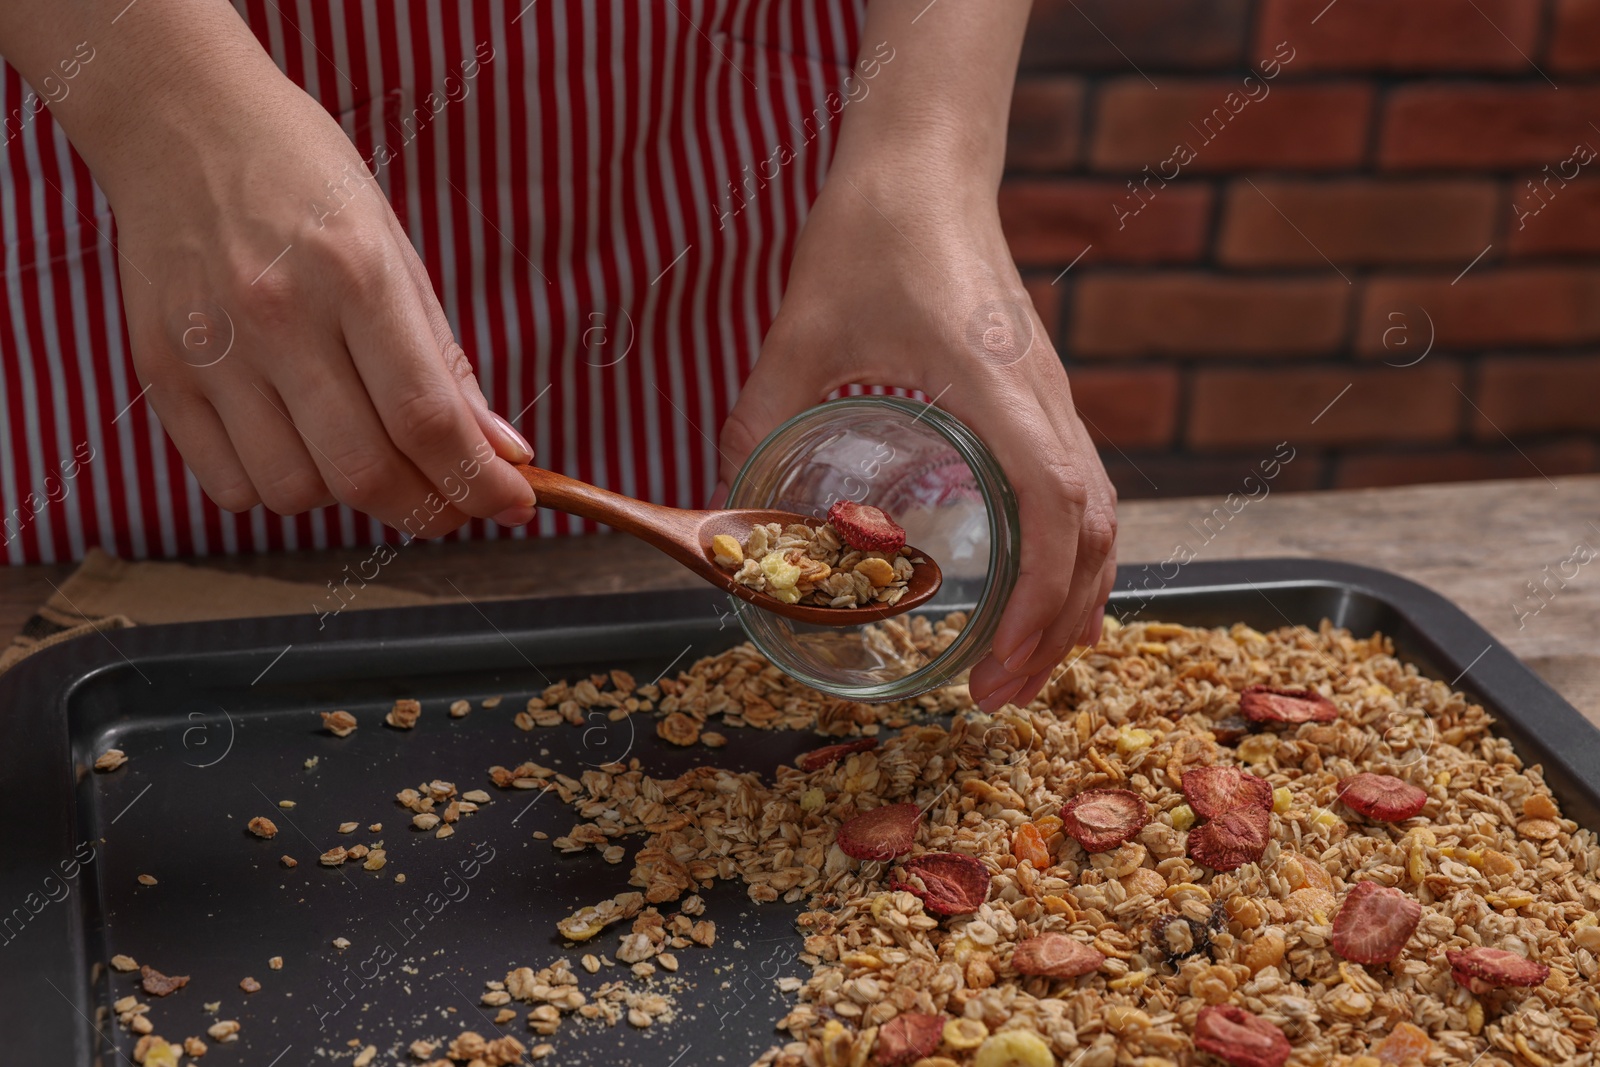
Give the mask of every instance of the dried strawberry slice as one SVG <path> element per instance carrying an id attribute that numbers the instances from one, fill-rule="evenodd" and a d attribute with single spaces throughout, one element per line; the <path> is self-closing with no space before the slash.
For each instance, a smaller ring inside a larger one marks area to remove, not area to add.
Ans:
<path id="1" fill-rule="evenodd" d="M 1475 987 L 1471 982 L 1476 981 L 1487 987 L 1532 986 L 1540 984 L 1548 978 L 1550 971 L 1549 967 L 1505 950 L 1486 947 L 1476 947 L 1465 950 L 1450 950 L 1446 952 L 1447 960 L 1458 983 L 1475 992 L 1487 991 Z"/>
<path id="2" fill-rule="evenodd" d="M 887 861 L 909 852 L 914 844 L 916 828 L 921 816 L 921 808 L 911 802 L 878 807 L 861 813 L 845 821 L 838 830 L 837 844 L 845 854 L 855 859 Z"/>
<path id="3" fill-rule="evenodd" d="M 796 759 L 796 764 L 801 770 L 809 772 L 818 770 L 848 755 L 859 752 L 872 750 L 877 744 L 876 738 L 869 737 L 853 741 L 825 746 L 802 754 Z"/>
<path id="4" fill-rule="evenodd" d="M 1253 806 L 1230 811 L 1189 831 L 1187 841 L 1188 853 L 1197 862 L 1216 871 L 1227 872 L 1260 859 L 1270 840 L 1270 813 Z"/>
<path id="5" fill-rule="evenodd" d="M 902 872 L 913 877 L 914 881 L 896 880 L 891 882 L 892 888 L 910 892 L 922 900 L 925 910 L 941 917 L 974 912 L 987 900 L 991 876 L 982 862 L 970 856 L 953 853 L 926 853 L 904 862 L 901 866 Z"/>
<path id="6" fill-rule="evenodd" d="M 140 969 L 142 986 L 146 993 L 152 996 L 164 997 L 186 986 L 190 981 L 190 976 L 168 976 L 147 965 L 143 965 Z"/>
<path id="7" fill-rule="evenodd" d="M 904 529 L 878 507 L 840 499 L 829 508 L 828 520 L 846 544 L 860 551 L 895 552 L 905 545 L 906 537 Z"/>
<path id="8" fill-rule="evenodd" d="M 1193 1040 L 1196 1048 L 1219 1057 L 1234 1067 L 1282 1067 L 1292 1052 L 1288 1038 L 1279 1028 L 1246 1010 L 1232 1005 L 1212 1005 L 1201 1009 L 1196 1020 Z"/>
<path id="9" fill-rule="evenodd" d="M 1012 967 L 1020 974 L 1063 979 L 1075 978 L 1094 972 L 1106 961 L 1104 954 L 1083 942 L 1062 933 L 1050 932 L 1019 942 L 1012 955 Z"/>
<path id="10" fill-rule="evenodd" d="M 1393 822 L 1403 821 L 1417 815 L 1427 803 L 1428 794 L 1422 789 L 1394 776 L 1364 772 L 1342 779 L 1339 784 L 1339 798 L 1349 807 L 1363 816 L 1380 821 Z"/>
<path id="11" fill-rule="evenodd" d="M 876 1062 L 887 1067 L 910 1063 L 932 1054 L 942 1043 L 946 1019 L 943 1014 L 902 1013 L 879 1028 L 875 1053 Z"/>
<path id="12" fill-rule="evenodd" d="M 1361 881 L 1350 890 L 1333 921 L 1331 939 L 1332 948 L 1345 959 L 1364 964 L 1376 964 L 1388 962 L 1398 957 L 1417 926 L 1421 915 L 1421 904 L 1412 896 L 1398 889 L 1384 886 L 1372 881 Z"/>
<path id="13" fill-rule="evenodd" d="M 1338 719 L 1338 707 L 1327 698 L 1314 691 L 1306 689 L 1288 689 L 1263 686 L 1249 686 L 1241 692 L 1240 711 L 1243 716 L 1255 722 L 1264 722 L 1298 724 L 1308 722 L 1329 722 Z"/>
<path id="14" fill-rule="evenodd" d="M 1272 787 L 1265 779 L 1233 766 L 1207 766 L 1185 771 L 1182 778 L 1182 790 L 1192 810 L 1203 818 L 1216 818 L 1230 811 L 1248 808 L 1256 808 L 1269 813 L 1273 807 Z"/>
<path id="15" fill-rule="evenodd" d="M 1089 852 L 1102 852 L 1117 848 L 1139 832 L 1149 820 L 1148 806 L 1138 794 L 1122 789 L 1094 789 L 1078 794 L 1065 803 L 1061 812 L 1063 829 Z"/>

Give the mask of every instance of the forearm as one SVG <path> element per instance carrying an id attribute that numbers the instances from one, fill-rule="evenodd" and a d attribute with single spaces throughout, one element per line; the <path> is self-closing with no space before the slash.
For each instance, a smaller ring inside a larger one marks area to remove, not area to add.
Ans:
<path id="1" fill-rule="evenodd" d="M 1003 169 L 1008 117 L 1017 64 L 1030 6 L 1027 0 L 879 0 L 869 3 L 855 78 L 872 72 L 866 91 L 845 108 L 834 166 L 850 174 L 893 181 L 913 180 L 925 189 L 931 185 L 967 199 L 982 198 L 992 203 Z"/>
<path id="2" fill-rule="evenodd" d="M 48 107 L 116 205 L 123 182 L 168 159 L 180 144 L 209 136 L 225 121 L 229 101 L 284 80 L 233 8 L 221 0 L 109 0 L 9 0 L 0 6 L 0 54 L 21 73 Z"/>

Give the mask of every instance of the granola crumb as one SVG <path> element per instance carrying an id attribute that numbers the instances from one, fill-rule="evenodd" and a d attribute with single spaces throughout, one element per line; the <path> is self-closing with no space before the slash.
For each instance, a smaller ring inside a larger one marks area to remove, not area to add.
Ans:
<path id="1" fill-rule="evenodd" d="M 304 770 L 313 770 L 318 765 L 320 757 L 313 756 L 306 759 L 303 764 Z"/>
<path id="2" fill-rule="evenodd" d="M 280 857 L 280 864 L 285 868 L 292 869 L 298 866 L 298 861 L 290 855 L 285 854 Z"/>
<path id="3" fill-rule="evenodd" d="M 319 862 L 324 866 L 336 867 L 342 865 L 347 859 L 347 850 L 341 846 L 336 846 L 320 855 Z"/>
<path id="4" fill-rule="evenodd" d="M 377 1056 L 378 1050 L 376 1046 L 369 1044 L 364 1047 L 352 1061 L 352 1067 L 369 1067 Z"/>
<path id="5" fill-rule="evenodd" d="M 355 832 L 359 827 L 359 823 L 354 821 L 341 822 L 337 830 L 341 834 L 347 834 Z"/>
<path id="6" fill-rule="evenodd" d="M 420 703 L 413 699 L 398 699 L 385 717 L 385 724 L 398 729 L 409 729 L 414 728 L 420 715 L 421 709 Z"/>
<path id="7" fill-rule="evenodd" d="M 284 961 L 282 956 L 274 956 L 269 958 L 268 963 L 269 968 L 273 970 L 281 970 L 283 966 Z"/>
<path id="8" fill-rule="evenodd" d="M 190 977 L 185 975 L 166 976 L 148 965 L 140 967 L 141 985 L 145 992 L 152 996 L 165 997 L 189 984 Z"/>
<path id="9" fill-rule="evenodd" d="M 241 1026 L 236 1020 L 222 1020 L 208 1028 L 207 1033 L 213 1040 L 222 1043 L 228 1043 L 236 1041 Z"/>
<path id="10" fill-rule="evenodd" d="M 472 709 L 471 703 L 464 699 L 458 699 L 451 703 L 448 710 L 449 715 L 453 718 L 462 718 L 469 714 Z"/>
<path id="11" fill-rule="evenodd" d="M 346 711 L 320 712 L 324 726 L 330 734 L 341 738 L 349 736 L 357 727 L 357 721 L 353 715 Z"/>
<path id="12" fill-rule="evenodd" d="M 122 767 L 127 761 L 127 756 L 122 750 L 115 748 L 109 748 L 94 760 L 93 767 L 96 772 L 108 773 Z"/>
<path id="13" fill-rule="evenodd" d="M 350 947 L 351 943 L 348 939 L 341 936 L 332 940 L 332 944 L 337 948 L 342 950 Z"/>
<path id="14" fill-rule="evenodd" d="M 753 527 L 742 544 L 730 535 L 717 535 L 713 540 L 713 557 L 719 568 L 732 573 L 733 581 L 787 603 L 839 608 L 896 603 L 904 594 L 915 568 L 908 549 L 902 547 L 879 551 L 864 551 L 850 546 L 830 521 L 820 525 L 767 523 Z"/>
<path id="15" fill-rule="evenodd" d="M 277 806 L 283 810 L 293 810 L 297 805 L 294 800 L 284 799 L 277 802 Z"/>
<path id="16" fill-rule="evenodd" d="M 408 1051 L 411 1056 L 419 1060 L 426 1060 L 430 1058 L 437 1047 L 436 1043 L 418 1039 L 411 1042 Z"/>
<path id="17" fill-rule="evenodd" d="M 406 879 L 406 875 L 403 873 L 396 874 L 394 879 L 396 883 L 405 883 Z"/>
<path id="18" fill-rule="evenodd" d="M 145 886 L 154 886 L 158 884 L 158 880 L 154 876 L 147 874 L 141 874 L 136 877 L 139 884 Z"/>
<path id="19" fill-rule="evenodd" d="M 253 834 L 264 839 L 270 839 L 276 836 L 279 830 L 273 821 L 263 816 L 256 816 L 247 822 L 247 829 Z"/>
<path id="20" fill-rule="evenodd" d="M 499 695 L 495 695 L 483 699 L 480 706 L 486 709 L 493 709 L 497 707 L 501 704 L 503 697 Z"/>
<path id="21" fill-rule="evenodd" d="M 197 1059 L 204 1056 L 209 1046 L 199 1037 L 190 1035 L 183 1040 L 183 1047 L 185 1054 Z"/>
<path id="22" fill-rule="evenodd" d="M 247 976 L 239 983 L 241 989 L 246 993 L 253 993 L 258 991 L 262 988 L 259 982 L 253 977 Z"/>

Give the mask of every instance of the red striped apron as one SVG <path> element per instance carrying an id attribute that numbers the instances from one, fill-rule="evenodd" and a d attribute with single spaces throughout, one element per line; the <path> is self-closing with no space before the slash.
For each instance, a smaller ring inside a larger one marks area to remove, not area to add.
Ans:
<path id="1" fill-rule="evenodd" d="M 798 230 L 824 176 L 839 121 L 826 104 L 853 64 L 863 0 L 415 0 L 234 0 L 281 70 L 336 116 L 369 163 L 421 256 L 492 407 L 515 420 L 545 466 L 622 492 L 678 506 L 701 506 L 715 485 L 717 435 L 778 306 Z M 342 506 L 284 519 L 259 508 L 236 517 L 210 504 L 163 433 L 133 373 L 123 321 L 109 208 L 86 168 L 16 71 L 0 69 L 0 110 L 7 139 L 0 153 L 0 418 L 0 482 L 6 562 L 76 559 L 93 545 L 132 558 L 354 545 L 396 535 Z M 581 529 L 577 521 L 542 510 L 535 533 L 548 535 Z M 452 537 L 524 536 L 477 521 Z"/>

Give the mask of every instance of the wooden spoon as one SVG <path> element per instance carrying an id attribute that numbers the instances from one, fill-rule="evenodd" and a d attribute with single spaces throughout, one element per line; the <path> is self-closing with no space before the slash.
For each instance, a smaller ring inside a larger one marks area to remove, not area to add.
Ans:
<path id="1" fill-rule="evenodd" d="M 594 520 L 654 545 L 714 585 L 761 608 L 798 621 L 827 626 L 852 625 L 896 616 L 922 605 L 937 593 L 942 581 L 942 571 L 932 559 L 914 549 L 911 554 L 926 561 L 915 565 L 904 594 L 895 605 L 874 604 L 851 608 L 834 608 L 788 603 L 734 581 L 732 574 L 715 563 L 711 540 L 718 534 L 729 534 L 742 544 L 754 525 L 772 522 L 812 524 L 816 521 L 795 513 L 769 509 L 683 510 L 640 501 L 533 466 L 517 466 L 537 495 L 539 505 Z"/>

